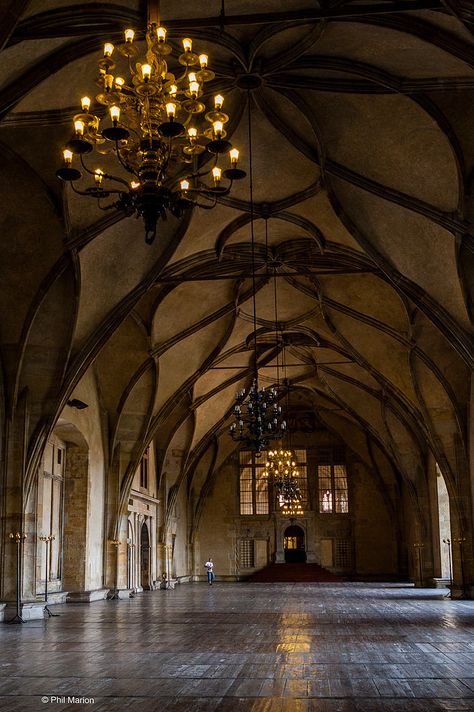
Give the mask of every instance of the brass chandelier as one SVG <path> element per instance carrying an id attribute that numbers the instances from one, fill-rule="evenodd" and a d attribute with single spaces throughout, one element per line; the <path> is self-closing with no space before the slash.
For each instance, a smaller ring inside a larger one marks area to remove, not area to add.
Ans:
<path id="1" fill-rule="evenodd" d="M 145 56 L 136 61 L 139 53 L 134 30 L 125 29 L 123 42 L 116 47 L 110 42 L 105 43 L 98 67 L 96 103 L 108 108 L 109 118 L 102 119 L 91 110 L 91 98 L 85 95 L 81 101 L 81 112 L 74 116 L 74 133 L 63 151 L 63 165 L 56 173 L 58 178 L 70 184 L 79 195 L 96 199 L 101 210 L 117 209 L 144 219 L 146 241 L 149 245 L 155 240 L 157 220 L 167 218 L 167 211 L 178 218 L 194 204 L 207 209 L 215 207 L 218 197 L 230 193 L 233 181 L 244 178 L 246 173 L 238 167 L 239 152 L 226 138 L 226 126 L 230 117 L 223 111 L 224 97 L 217 93 L 210 109 L 205 105 L 206 84 L 216 76 L 208 66 L 208 55 L 194 53 L 192 39 L 182 39 L 182 50 L 171 70 L 167 63 L 173 48 L 167 41 L 167 31 L 156 19 L 147 23 Z M 93 151 L 100 155 L 111 155 L 117 160 L 120 176 L 99 168 L 90 169 L 83 158 Z M 72 164 L 78 161 L 87 176 L 91 176 L 91 185 L 81 190 L 73 184 L 82 177 L 82 172 Z M 199 170 L 198 157 L 207 151 L 213 159 L 209 170 Z M 228 163 L 223 169 L 219 164 L 219 157 L 228 153 Z M 125 72 L 118 64 L 125 65 Z"/>
<path id="2" fill-rule="evenodd" d="M 299 471 L 292 450 L 280 448 L 268 451 L 268 458 L 265 465 L 263 476 L 272 481 L 273 485 L 276 489 L 281 513 L 291 515 L 303 514 L 301 491 L 298 484 Z"/>

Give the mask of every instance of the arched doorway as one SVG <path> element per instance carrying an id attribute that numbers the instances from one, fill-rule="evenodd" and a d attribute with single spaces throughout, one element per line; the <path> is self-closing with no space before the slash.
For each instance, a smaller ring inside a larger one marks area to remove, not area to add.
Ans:
<path id="1" fill-rule="evenodd" d="M 147 524 L 144 522 L 141 528 L 140 539 L 140 584 L 143 589 L 150 589 L 150 538 Z"/>
<path id="2" fill-rule="evenodd" d="M 302 563 L 306 562 L 305 541 L 305 537 L 303 529 L 295 524 L 291 526 L 287 527 L 284 533 L 284 547 L 285 563 Z"/>

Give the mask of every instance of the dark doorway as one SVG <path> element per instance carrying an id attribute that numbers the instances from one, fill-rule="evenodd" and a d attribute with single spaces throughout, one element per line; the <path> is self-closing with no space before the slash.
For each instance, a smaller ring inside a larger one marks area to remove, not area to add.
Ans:
<path id="1" fill-rule="evenodd" d="M 292 525 L 287 528 L 284 533 L 284 545 L 285 563 L 306 563 L 305 540 L 304 531 L 298 525 Z"/>
<path id="2" fill-rule="evenodd" d="M 144 523 L 141 528 L 140 543 L 140 584 L 143 589 L 150 589 L 150 542 L 148 528 L 146 523 Z"/>

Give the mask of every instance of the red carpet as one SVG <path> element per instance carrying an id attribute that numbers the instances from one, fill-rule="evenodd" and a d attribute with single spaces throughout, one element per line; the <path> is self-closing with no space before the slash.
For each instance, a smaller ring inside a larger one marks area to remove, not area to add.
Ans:
<path id="1" fill-rule="evenodd" d="M 318 565 L 314 563 L 288 563 L 284 564 L 272 564 L 250 576 L 248 582 L 263 582 L 267 583 L 276 582 L 341 582 L 343 579 Z"/>

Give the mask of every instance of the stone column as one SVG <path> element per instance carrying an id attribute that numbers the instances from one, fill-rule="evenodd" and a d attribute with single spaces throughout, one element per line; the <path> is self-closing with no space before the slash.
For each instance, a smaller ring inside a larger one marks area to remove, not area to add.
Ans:
<path id="1" fill-rule="evenodd" d="M 87 450 L 78 446 L 70 444 L 67 449 L 64 489 L 64 538 L 63 561 L 63 581 L 64 589 L 71 592 L 84 592 L 86 576 L 88 485 L 89 471 L 89 455 Z"/>

